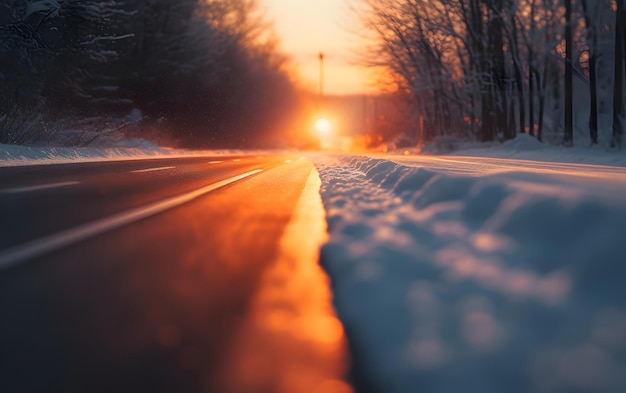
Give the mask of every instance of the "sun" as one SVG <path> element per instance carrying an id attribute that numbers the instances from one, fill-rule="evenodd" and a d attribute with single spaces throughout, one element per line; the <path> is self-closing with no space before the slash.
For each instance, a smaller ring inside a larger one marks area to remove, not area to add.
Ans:
<path id="1" fill-rule="evenodd" d="M 324 137 L 329 135 L 332 131 L 332 124 L 328 120 L 324 118 L 319 118 L 316 122 L 314 127 L 319 137 Z"/>

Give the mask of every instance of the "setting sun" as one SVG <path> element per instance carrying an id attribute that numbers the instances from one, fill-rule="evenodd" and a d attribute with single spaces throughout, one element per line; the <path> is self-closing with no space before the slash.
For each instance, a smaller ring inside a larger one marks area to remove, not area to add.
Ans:
<path id="1" fill-rule="evenodd" d="M 325 137 L 329 135 L 332 131 L 332 125 L 329 120 L 328 120 L 324 118 L 321 118 L 316 121 L 315 126 L 315 130 L 318 136 L 321 137 Z"/>

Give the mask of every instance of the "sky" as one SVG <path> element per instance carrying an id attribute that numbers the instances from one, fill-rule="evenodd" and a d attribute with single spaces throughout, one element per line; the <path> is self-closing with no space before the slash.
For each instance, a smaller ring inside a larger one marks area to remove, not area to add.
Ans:
<path id="1" fill-rule="evenodd" d="M 351 64 L 351 58 L 355 56 L 352 50 L 356 46 L 354 36 L 348 32 L 350 21 L 349 13 L 343 0 L 261 0 L 261 4 L 266 10 L 267 18 L 274 23 L 275 29 L 281 41 L 283 51 L 292 58 L 296 66 L 303 85 L 317 91 L 319 84 L 320 73 L 319 52 L 325 53 L 324 72 L 324 91 L 328 94 L 364 94 L 373 90 L 368 81 L 367 71 Z"/>

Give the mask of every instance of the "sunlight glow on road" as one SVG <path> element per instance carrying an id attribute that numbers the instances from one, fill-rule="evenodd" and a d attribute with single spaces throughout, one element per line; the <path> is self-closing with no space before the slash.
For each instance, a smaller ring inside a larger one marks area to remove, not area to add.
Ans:
<path id="1" fill-rule="evenodd" d="M 351 386 L 343 380 L 347 367 L 345 332 L 341 323 L 334 312 L 328 278 L 319 265 L 319 248 L 326 240 L 326 220 L 320 194 L 321 181 L 316 170 L 306 161 L 292 162 L 285 171 L 290 173 L 310 167 L 310 173 L 297 203 L 280 239 L 275 262 L 263 274 L 250 306 L 250 310 L 224 369 L 227 384 L 222 391 L 250 392 L 257 391 L 259 386 L 275 386 L 276 393 L 302 393 L 313 392 L 336 393 L 353 393 Z"/>

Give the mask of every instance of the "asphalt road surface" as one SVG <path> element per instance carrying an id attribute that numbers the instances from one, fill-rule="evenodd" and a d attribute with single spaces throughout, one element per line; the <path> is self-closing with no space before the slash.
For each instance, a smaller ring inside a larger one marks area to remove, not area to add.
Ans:
<path id="1" fill-rule="evenodd" d="M 343 330 L 332 311 L 327 280 L 317 265 L 318 249 L 325 236 L 324 214 L 319 195 L 319 179 L 312 164 L 304 157 L 284 155 L 265 156 L 245 155 L 0 168 L 0 392 L 350 392 L 344 380 L 346 365 Z"/>

